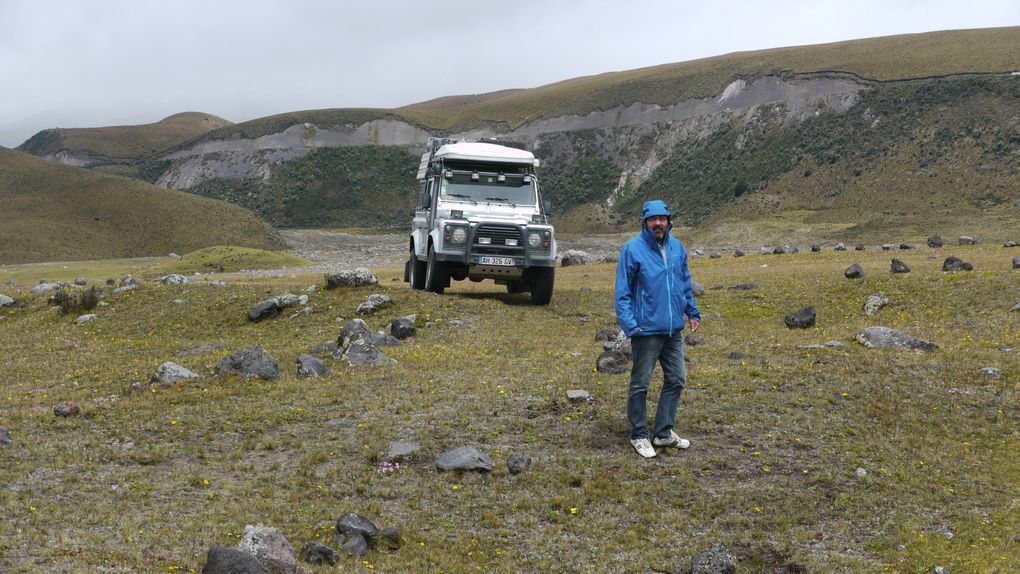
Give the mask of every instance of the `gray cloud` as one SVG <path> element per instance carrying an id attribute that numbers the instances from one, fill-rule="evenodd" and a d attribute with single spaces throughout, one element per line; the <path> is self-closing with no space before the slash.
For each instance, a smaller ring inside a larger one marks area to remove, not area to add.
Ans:
<path id="1" fill-rule="evenodd" d="M 4 79 L 0 97 L 0 145 L 14 147 L 41 129 L 148 123 L 182 111 L 205 111 L 236 122 L 295 110 L 338 107 L 395 107 L 440 96 L 534 87 L 575 77 L 707 57 L 731 52 L 935 30 L 1020 25 L 1020 4 L 1013 0 L 934 1 L 734 0 L 723 3 L 670 0 L 637 0 L 625 4 L 603 0 L 435 0 L 431 1 L 209 0 L 3 0 L 0 4 L 0 67 Z"/>

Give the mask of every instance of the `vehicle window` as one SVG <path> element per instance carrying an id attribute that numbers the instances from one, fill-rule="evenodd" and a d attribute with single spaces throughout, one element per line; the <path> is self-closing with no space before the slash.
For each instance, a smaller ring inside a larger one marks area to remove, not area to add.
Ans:
<path id="1" fill-rule="evenodd" d="M 504 181 L 499 181 L 498 174 L 481 173 L 477 180 L 472 180 L 471 173 L 454 173 L 452 178 L 443 178 L 441 183 L 440 196 L 444 199 L 458 201 L 467 201 L 477 203 L 504 203 L 516 205 L 535 205 L 537 196 L 533 177 L 528 177 L 527 182 L 522 174 L 509 174 L 504 176 Z"/>

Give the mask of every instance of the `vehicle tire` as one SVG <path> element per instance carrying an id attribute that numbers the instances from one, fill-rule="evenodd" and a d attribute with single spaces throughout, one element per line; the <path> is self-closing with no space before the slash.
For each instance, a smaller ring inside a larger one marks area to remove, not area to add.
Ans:
<path id="1" fill-rule="evenodd" d="M 425 288 L 426 270 L 426 266 L 427 264 L 418 260 L 412 247 L 410 254 L 409 263 L 410 270 L 409 274 L 410 278 L 409 282 L 411 289 L 421 290 Z"/>
<path id="2" fill-rule="evenodd" d="M 424 285 L 425 290 L 439 294 L 444 292 L 446 281 L 446 270 L 444 265 L 436 259 L 434 250 L 430 245 L 428 253 L 428 259 L 426 265 Z"/>
<path id="3" fill-rule="evenodd" d="M 508 281 L 506 285 L 507 292 L 510 294 L 516 294 L 521 293 L 525 290 L 521 281 Z"/>
<path id="4" fill-rule="evenodd" d="M 537 305 L 547 305 L 551 300 L 554 284 L 554 268 L 533 268 L 532 273 L 534 284 L 531 291 L 531 303 Z"/>

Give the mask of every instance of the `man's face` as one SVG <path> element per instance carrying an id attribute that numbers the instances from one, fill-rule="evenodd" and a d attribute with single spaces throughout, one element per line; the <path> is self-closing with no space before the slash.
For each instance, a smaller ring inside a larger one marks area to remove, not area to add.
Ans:
<path id="1" fill-rule="evenodd" d="M 661 242 L 664 239 L 669 222 L 668 217 L 664 215 L 658 215 L 647 218 L 645 221 L 646 226 L 653 234 L 657 241 Z"/>

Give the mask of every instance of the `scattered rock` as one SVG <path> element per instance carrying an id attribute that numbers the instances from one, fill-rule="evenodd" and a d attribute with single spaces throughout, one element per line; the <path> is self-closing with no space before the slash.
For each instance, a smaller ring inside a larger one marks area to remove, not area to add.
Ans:
<path id="1" fill-rule="evenodd" d="M 691 282 L 692 293 L 695 297 L 699 297 L 704 294 L 705 289 L 703 285 L 699 282 L 692 279 Z"/>
<path id="2" fill-rule="evenodd" d="M 893 244 L 884 244 L 881 246 L 882 250 L 887 250 L 885 251 L 891 250 L 895 247 Z"/>
<path id="3" fill-rule="evenodd" d="M 7 295 L 0 294 L 0 307 L 4 307 L 9 306 L 14 304 L 15 300 Z"/>
<path id="4" fill-rule="evenodd" d="M 329 372 L 328 368 L 323 361 L 309 354 L 303 354 L 296 358 L 297 377 L 318 377 L 325 376 Z"/>
<path id="5" fill-rule="evenodd" d="M 932 235 L 927 239 L 927 243 L 928 247 L 933 248 L 940 248 L 944 246 L 944 243 L 942 239 L 939 235 Z"/>
<path id="6" fill-rule="evenodd" d="M 858 251 L 864 251 L 866 248 L 864 244 L 858 244 L 855 246 L 855 250 Z"/>
<path id="7" fill-rule="evenodd" d="M 865 478 L 867 475 L 867 471 L 863 468 L 859 467 L 855 469 L 854 473 L 857 478 Z"/>
<path id="8" fill-rule="evenodd" d="M 374 335 L 362 319 L 354 319 L 344 325 L 337 340 L 337 348 L 331 358 L 336 359 L 346 358 L 350 365 L 356 367 L 368 365 L 378 366 L 396 361 L 385 357 L 376 344 Z"/>
<path id="9" fill-rule="evenodd" d="M 732 553 L 722 544 L 713 544 L 712 546 L 695 554 L 692 560 L 690 574 L 734 574 L 736 571 L 736 560 Z"/>
<path id="10" fill-rule="evenodd" d="M 297 570 L 297 559 L 295 550 L 279 530 L 259 524 L 259 525 L 246 525 L 236 549 L 253 555 L 271 574 L 295 574 Z"/>
<path id="11" fill-rule="evenodd" d="M 685 344 L 689 346 L 696 346 L 704 344 L 704 337 L 700 335 L 691 334 L 685 336 L 684 339 Z"/>
<path id="12" fill-rule="evenodd" d="M 882 308 L 888 304 L 888 298 L 882 293 L 874 293 L 867 297 L 863 305 L 863 309 L 866 314 L 870 316 L 876 315 Z"/>
<path id="13" fill-rule="evenodd" d="M 849 346 L 839 341 L 834 340 L 830 340 L 825 343 L 825 347 L 844 349 L 849 349 Z"/>
<path id="14" fill-rule="evenodd" d="M 507 464 L 508 472 L 512 475 L 517 475 L 527 471 L 533 461 L 530 456 L 520 453 L 511 453 L 507 460 Z"/>
<path id="15" fill-rule="evenodd" d="M 182 381 L 201 378 L 198 374 L 193 372 L 186 368 L 173 362 L 167 361 L 160 365 L 150 379 L 150 384 L 157 385 L 170 385 Z"/>
<path id="16" fill-rule="evenodd" d="M 934 567 L 931 573 L 932 574 L 950 574 L 950 573 L 949 569 L 943 566 L 939 565 Z"/>
<path id="17" fill-rule="evenodd" d="M 959 236 L 959 245 L 975 245 L 980 244 L 978 240 L 972 237 L 968 236 Z"/>
<path id="18" fill-rule="evenodd" d="M 938 348 L 935 344 L 907 335 L 893 329 L 882 326 L 872 326 L 863 330 L 854 337 L 856 341 L 869 348 L 886 348 L 904 350 L 917 349 L 932 351 Z"/>
<path id="19" fill-rule="evenodd" d="M 380 541 L 384 543 L 389 549 L 394 550 L 399 548 L 402 544 L 401 538 L 398 530 L 394 527 L 385 527 L 380 533 Z"/>
<path id="20" fill-rule="evenodd" d="M 835 251 L 846 251 L 846 247 L 843 242 L 838 242 L 834 248 Z"/>
<path id="21" fill-rule="evenodd" d="M 384 455 L 384 459 L 391 462 L 398 462 L 409 459 L 421 450 L 421 445 L 416 442 L 399 440 L 390 443 L 387 453 Z"/>
<path id="22" fill-rule="evenodd" d="M 405 340 L 410 337 L 412 337 L 416 334 L 415 319 L 415 315 L 393 319 L 390 325 L 390 331 L 392 336 L 399 340 Z"/>
<path id="23" fill-rule="evenodd" d="M 912 250 L 916 248 L 917 247 L 913 244 L 904 242 L 899 245 L 899 249 L 904 250 Z"/>
<path id="24" fill-rule="evenodd" d="M 604 341 L 613 342 L 626 337 L 625 333 L 617 327 L 612 328 L 603 329 L 596 332 L 595 339 L 597 341 Z"/>
<path id="25" fill-rule="evenodd" d="M 60 417 L 69 417 L 77 415 L 80 413 L 80 409 L 77 403 L 70 401 L 66 401 L 56 405 L 54 408 L 54 415 Z"/>
<path id="26" fill-rule="evenodd" d="M 358 305 L 356 312 L 359 315 L 364 315 L 371 314 L 384 307 L 392 300 L 389 296 L 382 294 L 371 294 L 366 301 Z"/>
<path id="27" fill-rule="evenodd" d="M 209 283 L 211 286 L 222 287 L 226 287 L 229 285 L 228 284 L 220 280 L 213 280 Z"/>
<path id="28" fill-rule="evenodd" d="M 753 290 L 757 288 L 757 283 L 739 283 L 730 286 L 729 288 L 733 290 Z"/>
<path id="29" fill-rule="evenodd" d="M 131 275 L 127 275 L 127 276 L 121 279 L 119 285 L 120 288 L 131 287 L 138 287 L 139 283 Z"/>
<path id="30" fill-rule="evenodd" d="M 84 314 L 75 318 L 74 322 L 76 325 L 80 325 L 84 323 L 89 322 L 97 318 L 97 314 Z"/>
<path id="31" fill-rule="evenodd" d="M 845 278 L 854 279 L 862 278 L 864 274 L 862 267 L 858 263 L 854 263 L 844 271 Z"/>
<path id="32" fill-rule="evenodd" d="M 1020 242 L 1014 241 L 1006 241 L 1003 246 L 1005 248 L 1017 247 L 1020 246 Z"/>
<path id="33" fill-rule="evenodd" d="M 1012 262 L 1012 268 L 1015 269 L 1020 269 L 1020 255 L 1018 255 L 1013 257 Z"/>
<path id="34" fill-rule="evenodd" d="M 709 255 L 710 259 L 718 259 L 722 257 L 721 253 L 717 252 L 714 252 Z"/>
<path id="35" fill-rule="evenodd" d="M 463 446 L 444 453 L 440 455 L 436 462 L 437 469 L 441 471 L 456 470 L 476 470 L 486 472 L 492 469 L 494 463 L 488 455 L 473 447 L 467 446 Z"/>
<path id="36" fill-rule="evenodd" d="M 788 328 L 808 328 L 815 325 L 816 317 L 816 310 L 811 306 L 809 306 L 789 314 L 785 317 L 784 321 Z"/>
<path id="37" fill-rule="evenodd" d="M 11 441 L 9 431 L 5 429 L 0 428 L 0 446 L 5 446 L 3 447 L 9 446 Z"/>
<path id="38" fill-rule="evenodd" d="M 202 574 L 270 574 L 268 570 L 250 553 L 222 546 L 212 546 L 207 555 L 206 563 L 202 570 Z"/>
<path id="39" fill-rule="evenodd" d="M 733 253 L 734 258 L 735 257 L 741 257 L 745 256 L 745 252 L 739 249 L 735 249 Z"/>
<path id="40" fill-rule="evenodd" d="M 269 356 L 261 347 L 255 346 L 241 349 L 232 353 L 221 359 L 215 368 L 215 375 L 220 376 L 236 374 L 247 380 L 258 378 L 265 380 L 277 380 L 280 376 L 277 361 Z"/>
<path id="41" fill-rule="evenodd" d="M 788 254 L 795 253 L 799 250 L 789 245 L 783 245 L 773 249 L 773 254 Z"/>
<path id="42" fill-rule="evenodd" d="M 733 351 L 728 354 L 728 358 L 732 360 L 742 360 L 746 358 L 745 354 L 739 351 Z"/>
<path id="43" fill-rule="evenodd" d="M 821 246 L 816 244 L 815 245 L 811 245 L 811 252 L 820 252 L 821 250 Z"/>
<path id="44" fill-rule="evenodd" d="M 569 402 L 574 403 L 589 402 L 593 399 L 588 392 L 584 390 L 576 389 L 566 391 L 566 395 Z"/>
<path id="45" fill-rule="evenodd" d="M 985 367 L 980 369 L 983 375 L 991 379 L 995 380 L 999 380 L 1001 377 L 1001 370 L 997 368 L 993 367 Z"/>
<path id="46" fill-rule="evenodd" d="M 573 250 L 568 250 L 561 256 L 561 266 L 565 267 L 573 265 L 586 265 L 595 261 L 595 257 L 584 251 L 571 249 Z"/>
<path id="47" fill-rule="evenodd" d="M 596 360 L 596 367 L 597 371 L 606 373 L 612 375 L 624 374 L 630 370 L 628 356 L 620 351 L 614 350 L 608 350 L 599 355 Z"/>
<path id="48" fill-rule="evenodd" d="M 969 271 L 973 270 L 973 265 L 967 262 L 965 262 L 954 256 L 950 256 L 944 260 L 942 268 L 943 271 Z"/>
<path id="49" fill-rule="evenodd" d="M 905 263 L 898 259 L 893 258 L 891 262 L 891 272 L 895 274 L 905 273 L 909 273 L 911 271 L 909 267 Z"/>
<path id="50" fill-rule="evenodd" d="M 1014 305 L 1014 306 L 1010 308 L 1010 312 L 1020 311 L 1020 302 L 1019 302 Z"/>
<path id="51" fill-rule="evenodd" d="M 360 535 L 366 538 L 372 538 L 376 536 L 380 530 L 380 526 L 372 520 L 362 515 L 352 513 L 348 513 L 341 517 L 336 523 L 336 531 L 341 534 L 349 536 L 352 535 Z"/>
<path id="52" fill-rule="evenodd" d="M 338 555 L 333 549 L 316 541 L 305 543 L 300 552 L 301 559 L 306 562 L 315 565 L 336 565 L 338 561 Z"/>
<path id="53" fill-rule="evenodd" d="M 188 285 L 192 283 L 190 279 L 182 275 L 178 274 L 169 274 L 159 278 L 160 283 L 170 285 Z"/>
<path id="54" fill-rule="evenodd" d="M 368 552 L 368 543 L 364 536 L 360 534 L 352 534 L 340 547 L 340 551 L 355 557 L 364 557 Z"/>
<path id="55" fill-rule="evenodd" d="M 353 270 L 342 271 L 334 274 L 330 274 L 326 276 L 326 289 L 332 289 L 342 287 L 358 287 L 378 284 L 378 278 L 366 268 L 360 267 Z"/>
<path id="56" fill-rule="evenodd" d="M 38 294 L 61 289 L 63 285 L 59 283 L 40 282 L 29 291 L 33 294 Z"/>

